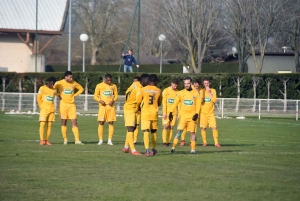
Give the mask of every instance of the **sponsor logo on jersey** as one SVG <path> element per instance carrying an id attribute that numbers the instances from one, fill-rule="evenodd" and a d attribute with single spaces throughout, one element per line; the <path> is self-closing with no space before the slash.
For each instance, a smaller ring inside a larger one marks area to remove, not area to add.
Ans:
<path id="1" fill-rule="evenodd" d="M 73 90 L 72 92 L 72 89 L 66 89 L 62 92 L 65 94 L 69 94 L 68 95 L 72 94 Z"/>
<path id="2" fill-rule="evenodd" d="M 174 98 L 168 98 L 168 103 L 170 104 L 174 104 L 175 100 Z"/>
<path id="3" fill-rule="evenodd" d="M 46 96 L 45 100 L 46 98 L 46 101 L 53 102 L 53 98 L 54 100 L 53 96 Z"/>
<path id="4" fill-rule="evenodd" d="M 108 90 L 104 90 L 106 91 L 103 91 L 103 95 L 106 96 L 111 96 L 112 95 L 112 91 Z"/>
<path id="5" fill-rule="evenodd" d="M 190 106 L 194 105 L 194 101 L 192 100 L 184 100 L 183 103 L 184 105 L 189 106 Z"/>
<path id="6" fill-rule="evenodd" d="M 204 102 L 211 102 L 211 98 L 204 98 Z"/>

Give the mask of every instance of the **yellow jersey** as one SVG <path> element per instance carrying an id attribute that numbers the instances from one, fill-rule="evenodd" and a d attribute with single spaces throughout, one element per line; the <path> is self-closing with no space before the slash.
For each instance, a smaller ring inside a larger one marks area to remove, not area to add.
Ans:
<path id="1" fill-rule="evenodd" d="M 167 115 L 171 112 L 171 108 L 175 101 L 176 96 L 179 91 L 178 89 L 173 90 L 171 87 L 167 87 L 169 88 L 165 88 L 162 93 L 162 99 L 163 111 L 163 115 Z M 177 111 L 176 109 L 173 114 L 176 115 Z"/>
<path id="2" fill-rule="evenodd" d="M 158 109 L 162 102 L 161 90 L 155 86 L 147 85 L 149 86 L 144 87 L 138 92 L 137 101 L 137 107 L 141 106 L 141 119 L 144 120 L 158 120 Z"/>
<path id="3" fill-rule="evenodd" d="M 43 87 L 42 85 L 39 89 L 37 97 L 37 102 L 40 109 L 47 109 L 51 111 L 49 112 L 53 112 L 55 111 L 54 100 L 56 93 L 56 89 L 47 87 L 45 84 Z"/>
<path id="4" fill-rule="evenodd" d="M 82 86 L 75 81 L 68 82 L 63 79 L 55 83 L 54 88 L 57 89 L 57 92 L 60 96 L 62 101 L 65 103 L 71 104 L 74 103 L 75 99 L 75 97 L 79 96 L 84 90 Z M 75 93 L 74 94 L 76 88 L 78 91 Z"/>
<path id="5" fill-rule="evenodd" d="M 211 98 L 210 94 L 204 89 L 201 89 L 200 92 L 200 98 L 202 99 L 201 108 L 201 113 L 204 114 L 213 114 L 214 112 L 214 104 L 216 103 L 217 99 L 216 90 L 212 88 L 210 88 L 212 96 Z"/>
<path id="6" fill-rule="evenodd" d="M 103 83 L 100 83 L 96 86 L 94 94 L 94 100 L 98 102 L 100 105 L 99 101 L 101 100 L 105 102 L 105 104 L 107 104 L 111 101 L 113 100 L 115 103 L 118 99 L 118 93 L 117 88 L 115 84 L 109 84 L 111 85 L 104 83 L 106 82 L 101 82 Z"/>
<path id="7" fill-rule="evenodd" d="M 138 82 L 133 82 L 131 86 L 127 89 L 125 95 L 125 99 L 124 110 L 135 110 L 136 106 L 137 99 L 137 95 L 140 90 L 143 86 L 137 81 Z"/>
<path id="8" fill-rule="evenodd" d="M 175 110 L 177 105 L 178 107 L 179 105 L 180 109 L 179 114 L 180 118 L 183 118 L 192 120 L 192 118 L 195 114 L 199 114 L 200 111 L 201 101 L 199 94 L 196 90 L 193 90 L 189 91 L 185 89 L 179 91 L 175 100 L 175 102 L 172 107 L 171 110 L 173 113 Z"/>

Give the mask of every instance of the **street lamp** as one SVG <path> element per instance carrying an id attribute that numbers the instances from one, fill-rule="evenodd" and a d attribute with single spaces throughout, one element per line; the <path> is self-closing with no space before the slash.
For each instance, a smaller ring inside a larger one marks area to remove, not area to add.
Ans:
<path id="1" fill-rule="evenodd" d="M 160 62 L 160 73 L 162 73 L 162 45 L 163 41 L 167 38 L 166 37 L 164 34 L 160 34 L 158 38 L 160 42 L 160 54 L 161 52 L 160 57 L 161 55 Z"/>
<path id="2" fill-rule="evenodd" d="M 82 72 L 85 72 L 85 43 L 88 39 L 88 35 L 86 34 L 81 34 L 80 37 L 80 39 L 83 43 L 83 63 L 82 66 L 83 64 Z"/>

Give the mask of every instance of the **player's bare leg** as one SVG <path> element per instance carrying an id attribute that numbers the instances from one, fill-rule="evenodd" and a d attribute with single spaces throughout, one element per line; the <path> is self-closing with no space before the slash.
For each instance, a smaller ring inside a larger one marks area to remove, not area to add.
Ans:
<path id="1" fill-rule="evenodd" d="M 114 132 L 114 127 L 113 122 L 108 122 L 109 130 L 108 140 L 107 145 L 113 145 L 112 140 L 112 139 Z"/>
<path id="2" fill-rule="evenodd" d="M 77 123 L 77 119 L 71 119 L 72 127 L 72 131 L 74 135 L 75 140 L 75 144 L 78 145 L 84 145 L 79 139 L 79 131 Z"/>
<path id="3" fill-rule="evenodd" d="M 178 130 L 177 133 L 174 138 L 171 150 L 170 152 L 173 153 L 175 152 L 175 149 L 177 145 L 181 135 L 183 131 L 184 130 Z"/>
<path id="4" fill-rule="evenodd" d="M 98 128 L 98 136 L 99 140 L 98 145 L 102 145 L 103 143 L 103 133 L 104 121 L 99 121 Z"/>
<path id="5" fill-rule="evenodd" d="M 152 150 L 151 155 L 153 155 L 153 156 L 157 154 L 156 146 L 157 138 L 156 131 L 158 130 L 154 129 L 151 129 L 152 142 L 151 140 L 152 144 Z"/>
<path id="6" fill-rule="evenodd" d="M 201 128 L 201 133 L 203 144 L 202 146 L 205 147 L 207 146 L 206 133 L 206 128 Z"/>
<path id="7" fill-rule="evenodd" d="M 64 141 L 64 145 L 67 145 L 68 141 L 67 136 L 67 129 L 66 125 L 67 123 L 67 119 L 62 119 L 62 121 L 61 130 Z"/>
<path id="8" fill-rule="evenodd" d="M 190 132 L 191 146 L 191 152 L 189 153 L 194 154 L 196 153 L 196 137 L 195 132 Z"/>
<path id="9" fill-rule="evenodd" d="M 216 147 L 220 148 L 221 146 L 218 141 L 218 132 L 217 127 L 212 127 L 212 131 L 215 144 L 215 148 Z"/>

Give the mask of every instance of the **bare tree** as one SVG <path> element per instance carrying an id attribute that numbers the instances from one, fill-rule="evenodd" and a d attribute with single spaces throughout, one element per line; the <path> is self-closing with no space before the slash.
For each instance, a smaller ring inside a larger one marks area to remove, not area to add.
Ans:
<path id="1" fill-rule="evenodd" d="M 282 102 L 284 103 L 284 107 L 283 112 L 286 112 L 287 110 L 287 83 L 289 80 L 289 78 L 282 78 L 281 80 L 283 84 L 284 88 L 284 92 L 282 92 L 279 88 L 280 93 L 283 95 L 283 99 Z"/>
<path id="2" fill-rule="evenodd" d="M 34 86 L 34 90 L 33 103 L 33 112 L 36 112 L 37 106 L 36 108 L 37 102 L 36 97 L 37 99 L 36 95 L 37 91 L 37 80 L 39 80 L 35 77 L 31 77 L 31 82 L 32 82 Z"/>
<path id="3" fill-rule="evenodd" d="M 239 110 L 240 96 L 240 88 L 241 84 L 244 79 L 244 77 L 238 77 L 240 76 L 236 77 L 234 81 L 237 87 L 237 96 L 236 107 L 235 111 L 238 112 Z"/>
<path id="4" fill-rule="evenodd" d="M 261 79 L 261 78 L 256 76 L 252 76 L 253 92 L 254 92 L 253 97 L 253 102 L 254 100 L 252 112 L 255 112 L 256 110 L 256 103 L 257 91 L 257 87 Z"/>
<path id="5" fill-rule="evenodd" d="M 163 0 L 162 3 L 164 11 L 163 16 L 161 19 L 162 23 L 165 27 L 169 35 L 174 37 L 178 42 L 186 51 L 188 55 L 189 60 L 188 61 L 192 67 L 193 71 L 196 73 L 200 73 L 202 68 L 202 62 L 206 51 L 208 47 L 212 44 L 212 40 L 215 33 L 218 28 L 217 19 L 219 15 L 221 7 L 219 2 L 215 1 L 205 0 L 200 1 L 196 0 L 175 0 L 171 1 L 167 0 Z"/>
<path id="6" fill-rule="evenodd" d="M 270 109 L 270 88 L 272 79 L 269 77 L 268 76 L 265 80 L 265 82 L 267 85 L 267 110 L 269 113 Z"/>
<path id="7" fill-rule="evenodd" d="M 2 78 L 1 76 L 2 82 L 2 92 L 3 92 L 1 97 L 2 101 L 2 109 L 0 110 L 4 111 L 5 109 L 5 92 L 7 88 L 8 88 L 11 83 L 11 79 L 10 81 L 6 86 L 6 80 L 7 78 L 3 76 Z"/>
<path id="8" fill-rule="evenodd" d="M 18 105 L 18 111 L 21 112 L 22 110 L 22 93 L 23 91 L 22 86 L 22 82 L 23 78 L 19 78 L 18 83 L 19 94 Z"/>

